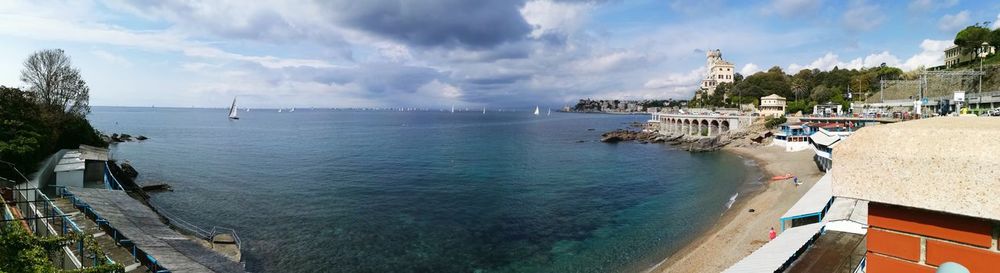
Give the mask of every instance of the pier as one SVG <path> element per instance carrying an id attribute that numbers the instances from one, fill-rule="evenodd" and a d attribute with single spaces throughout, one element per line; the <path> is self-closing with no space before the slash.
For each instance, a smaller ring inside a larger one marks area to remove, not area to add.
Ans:
<path id="1" fill-rule="evenodd" d="M 660 113 L 653 113 L 650 122 L 654 124 L 661 134 L 678 134 L 683 135 L 712 137 L 727 133 L 731 131 L 741 131 L 747 128 L 752 122 L 753 117 L 749 116 L 735 115 L 707 114 Z"/>
<path id="2" fill-rule="evenodd" d="M 156 272 L 244 272 L 242 265 L 238 262 L 206 247 L 195 239 L 180 233 L 167 225 L 159 218 L 158 214 L 123 191 L 82 188 L 60 189 L 60 194 L 66 197 L 60 207 L 66 210 L 78 209 L 101 226 L 105 234 L 112 234 L 113 244 L 132 246 L 129 249 L 140 263 Z"/>

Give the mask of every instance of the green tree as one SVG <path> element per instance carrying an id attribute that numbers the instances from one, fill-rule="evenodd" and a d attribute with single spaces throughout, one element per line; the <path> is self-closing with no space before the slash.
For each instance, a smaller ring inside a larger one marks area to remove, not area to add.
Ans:
<path id="1" fill-rule="evenodd" d="M 82 117 L 89 113 L 89 88 L 77 68 L 73 67 L 70 57 L 61 49 L 49 49 L 32 53 L 24 62 L 24 68 L 21 72 L 20 80 L 29 86 L 29 90 L 42 105 Z"/>
<path id="2" fill-rule="evenodd" d="M 992 46 L 996 48 L 1000 48 L 1000 28 L 999 28 L 990 32 L 988 43 Z"/>
<path id="3" fill-rule="evenodd" d="M 976 25 L 969 26 L 957 33 L 954 40 L 954 44 L 958 46 L 965 53 L 975 53 L 982 45 L 982 43 L 990 41 L 991 32 L 985 25 L 976 24 Z"/>
<path id="4" fill-rule="evenodd" d="M 813 88 L 810 98 L 814 101 L 818 103 L 825 103 L 829 101 L 833 96 L 837 92 L 834 90 L 824 85 L 820 85 Z"/>

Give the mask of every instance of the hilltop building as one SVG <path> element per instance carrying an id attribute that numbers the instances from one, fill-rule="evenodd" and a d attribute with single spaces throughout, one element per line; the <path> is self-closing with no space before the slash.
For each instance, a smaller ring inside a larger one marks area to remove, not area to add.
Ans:
<path id="1" fill-rule="evenodd" d="M 780 117 L 785 115 L 786 109 L 786 98 L 780 96 L 776 94 L 772 94 L 761 98 L 760 103 L 760 116 L 767 116 Z"/>
<path id="2" fill-rule="evenodd" d="M 950 68 L 951 67 L 963 63 L 971 61 L 976 59 L 976 52 L 962 52 L 961 48 L 956 45 L 954 45 L 945 49 L 945 66 Z M 988 54 L 995 54 L 995 47 L 989 46 L 988 50 Z"/>
<path id="3" fill-rule="evenodd" d="M 720 83 L 733 83 L 735 73 L 733 64 L 724 60 L 719 49 L 707 51 L 707 61 L 708 75 L 702 81 L 701 88 L 705 94 L 711 96 Z"/>

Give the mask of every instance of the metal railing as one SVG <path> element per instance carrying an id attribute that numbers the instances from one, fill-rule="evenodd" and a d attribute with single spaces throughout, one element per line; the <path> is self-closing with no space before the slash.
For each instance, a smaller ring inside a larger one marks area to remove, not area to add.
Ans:
<path id="1" fill-rule="evenodd" d="M 215 236 L 221 234 L 227 234 L 231 235 L 237 248 L 241 253 L 242 249 L 242 241 L 235 229 L 224 227 L 214 226 L 209 230 L 205 229 L 186 221 L 163 209 L 162 206 L 158 206 L 153 200 L 148 200 L 149 203 L 153 210 L 162 217 L 167 220 L 168 224 L 182 232 L 208 241 L 214 243 Z M 240 257 L 242 263 L 242 254 Z"/>
<path id="2" fill-rule="evenodd" d="M 84 238 L 84 233 L 72 219 L 52 202 L 50 198 L 36 188 L 13 188 L 14 205 L 16 209 L 22 213 L 20 220 L 13 217 L 5 220 L 16 220 L 25 222 L 29 232 L 36 236 L 60 236 L 71 238 L 70 243 L 62 248 L 63 253 L 56 257 L 49 257 L 52 261 L 64 268 L 83 268 L 116 263 L 110 256 L 104 255 L 104 259 L 99 259 L 98 250 L 92 248 L 87 245 Z"/>
<path id="3" fill-rule="evenodd" d="M 171 271 L 159 264 L 157 260 L 132 242 L 129 238 L 121 233 L 87 204 L 78 198 L 64 187 L 57 187 L 57 192 L 61 197 L 69 198 L 74 207 L 80 210 L 86 217 L 91 219 L 97 224 L 98 228 L 109 234 L 116 244 L 128 249 L 135 262 L 137 262 L 149 269 L 151 272 L 164 273 Z"/>

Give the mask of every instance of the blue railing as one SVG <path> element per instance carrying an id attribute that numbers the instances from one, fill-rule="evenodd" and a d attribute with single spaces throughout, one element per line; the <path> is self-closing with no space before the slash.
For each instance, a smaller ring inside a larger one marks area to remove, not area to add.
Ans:
<path id="1" fill-rule="evenodd" d="M 111 234 L 114 241 L 119 245 L 130 249 L 130 253 L 133 257 L 135 261 L 143 265 L 151 271 L 159 273 L 169 273 L 171 271 L 159 264 L 157 260 L 137 246 L 127 237 L 122 234 L 105 219 L 98 214 L 90 205 L 77 198 L 74 194 L 63 187 L 58 187 L 57 189 L 60 196 L 69 198 L 73 206 L 80 210 L 88 218 L 92 219 L 97 224 L 99 229 L 104 230 L 106 234 Z"/>
<path id="2" fill-rule="evenodd" d="M 119 182 L 110 171 L 109 163 L 105 161 L 105 167 L 104 172 L 105 174 L 104 179 L 105 187 L 110 190 L 124 190 L 123 188 Z"/>

